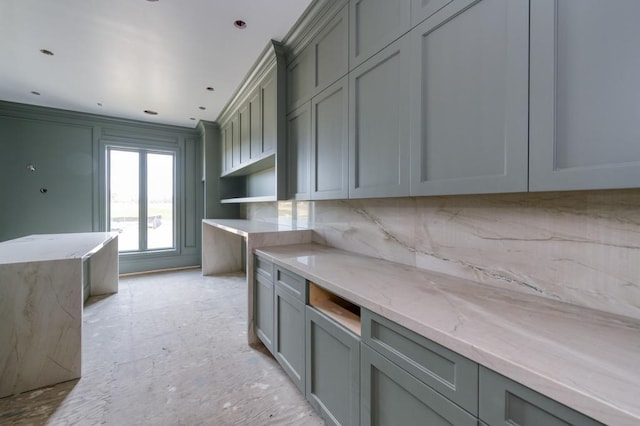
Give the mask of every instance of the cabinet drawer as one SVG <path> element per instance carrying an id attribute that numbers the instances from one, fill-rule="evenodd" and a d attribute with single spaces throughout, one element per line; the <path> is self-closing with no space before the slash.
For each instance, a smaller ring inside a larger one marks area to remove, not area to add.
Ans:
<path id="1" fill-rule="evenodd" d="M 480 386 L 479 417 L 485 422 L 493 426 L 506 425 L 528 426 L 533 425 L 558 426 L 577 425 L 583 426 L 602 425 L 602 424 L 501 375 L 484 367 L 480 367 Z"/>
<path id="2" fill-rule="evenodd" d="M 303 277 L 276 266 L 275 269 L 275 282 L 276 288 L 280 288 L 288 293 L 292 296 L 306 303 L 306 281 Z"/>
<path id="3" fill-rule="evenodd" d="M 273 275 L 273 263 L 266 259 L 259 256 L 254 256 L 254 263 L 255 273 L 259 274 L 268 279 L 272 279 Z"/>
<path id="4" fill-rule="evenodd" d="M 370 346 L 420 380 L 472 414 L 477 415 L 478 409 L 478 365 L 474 362 L 427 339 L 389 320 L 369 311 L 362 310 L 362 341 Z"/>
<path id="5" fill-rule="evenodd" d="M 361 425 L 365 426 L 374 425 L 391 425 L 416 426 L 420 425 L 439 426 L 474 426 L 478 424 L 476 418 L 395 364 L 362 343 L 361 348 Z"/>

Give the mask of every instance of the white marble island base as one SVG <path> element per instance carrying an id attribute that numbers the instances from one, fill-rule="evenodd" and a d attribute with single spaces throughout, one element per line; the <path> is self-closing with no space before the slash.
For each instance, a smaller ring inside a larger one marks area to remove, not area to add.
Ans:
<path id="1" fill-rule="evenodd" d="M 0 243 L 0 397 L 16 394 L 33 389 L 81 377 L 82 314 L 83 308 L 83 283 L 88 279 L 91 295 L 115 293 L 118 287 L 118 256 L 117 233 L 84 233 L 70 234 L 34 235 Z"/>

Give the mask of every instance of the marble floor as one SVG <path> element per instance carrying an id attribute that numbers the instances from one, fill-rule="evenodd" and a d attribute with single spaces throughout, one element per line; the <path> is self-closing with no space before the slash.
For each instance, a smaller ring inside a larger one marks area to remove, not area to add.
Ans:
<path id="1" fill-rule="evenodd" d="M 214 277 L 202 277 L 199 269 L 121 278 L 119 294 L 90 298 L 85 308 L 83 326 L 83 371 L 80 379 L 6 398 L 0 399 L 0 425 L 320 425 L 324 423 L 266 350 L 250 348 L 246 342 L 246 284 L 243 276 L 236 274 Z"/>

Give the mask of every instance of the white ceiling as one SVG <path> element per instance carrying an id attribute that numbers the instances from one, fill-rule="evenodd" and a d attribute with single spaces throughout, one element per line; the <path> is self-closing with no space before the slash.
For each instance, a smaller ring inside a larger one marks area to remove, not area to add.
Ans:
<path id="1" fill-rule="evenodd" d="M 281 40 L 312 0 L 0 0 L 0 100 L 17 102 L 180 126 L 194 127 L 200 119 L 214 121 L 270 39 Z M 238 18 L 247 22 L 247 29 L 237 30 L 233 24 Z M 157 117 L 144 114 L 145 109 L 158 111 Z M 55 56 L 42 55 L 41 48 L 51 50 Z M 209 86 L 215 88 L 213 92 L 205 90 Z"/>

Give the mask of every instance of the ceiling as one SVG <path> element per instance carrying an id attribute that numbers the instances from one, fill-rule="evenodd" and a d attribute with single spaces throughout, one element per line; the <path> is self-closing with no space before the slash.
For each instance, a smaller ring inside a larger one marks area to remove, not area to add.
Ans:
<path id="1" fill-rule="evenodd" d="M 281 40 L 312 1 L 310 0 L 0 0 L 0 100 L 16 102 L 194 128 L 200 119 L 214 121 L 270 39 Z M 234 25 L 235 20 L 244 20 L 247 25 L 245 29 L 237 29 Z M 53 52 L 53 56 L 41 53 L 41 48 Z M 155 116 L 145 114 L 144 110 L 157 111 Z"/>

